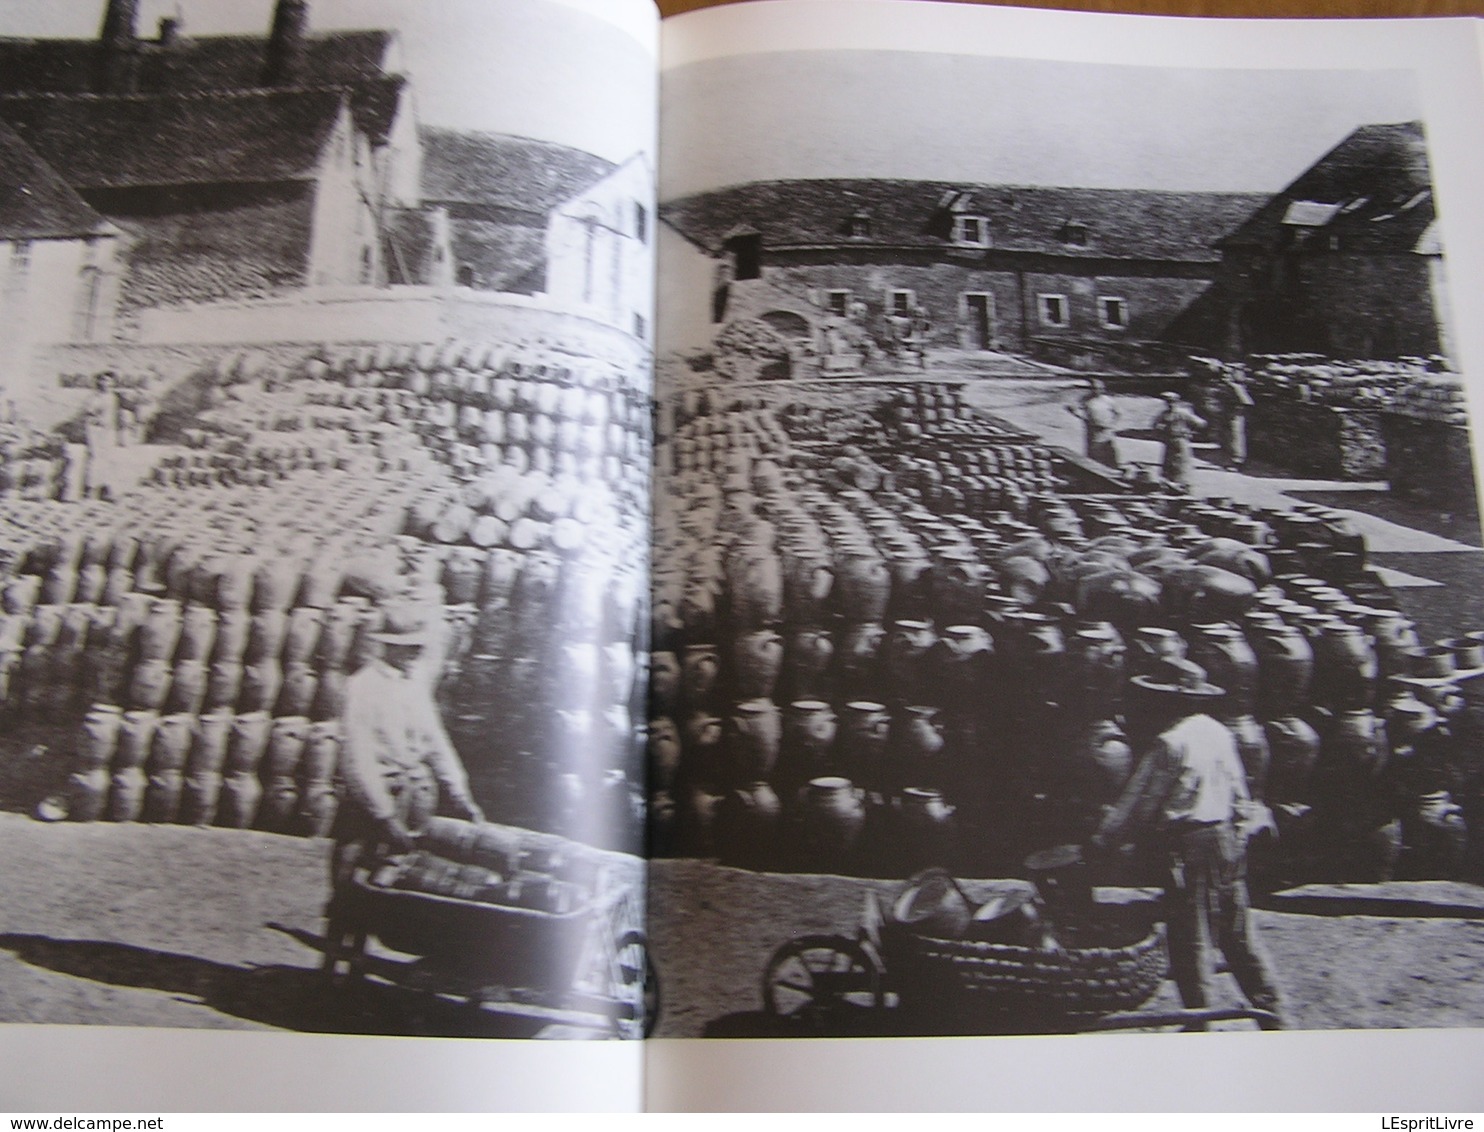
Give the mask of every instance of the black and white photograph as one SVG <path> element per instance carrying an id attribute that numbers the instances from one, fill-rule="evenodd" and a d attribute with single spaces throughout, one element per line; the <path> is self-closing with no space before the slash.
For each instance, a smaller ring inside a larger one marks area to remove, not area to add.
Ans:
<path id="1" fill-rule="evenodd" d="M 71 0 L 43 5 L 7 0 L 0 7 L 0 714 L 0 1022 L 480 1037 L 641 1038 L 654 985 L 645 937 L 643 859 L 654 237 L 654 56 L 624 27 L 577 4 L 530 0 L 412 4 L 346 0 Z"/>
<path id="2" fill-rule="evenodd" d="M 1249 70 L 1127 66 L 881 50 L 778 51 L 712 57 L 667 71 L 663 105 L 650 776 L 650 929 L 667 996 L 659 1037 L 884 1036 L 1476 1027 L 1484 1023 L 1484 684 L 1484 564 L 1464 385 L 1423 98 L 1410 70 Z"/>

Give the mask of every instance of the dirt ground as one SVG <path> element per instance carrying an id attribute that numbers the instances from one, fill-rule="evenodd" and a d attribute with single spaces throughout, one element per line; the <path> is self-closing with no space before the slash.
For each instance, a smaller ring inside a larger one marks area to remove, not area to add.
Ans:
<path id="1" fill-rule="evenodd" d="M 0 816 L 0 1021 L 496 1037 L 588 1037 L 603 1031 L 531 1004 L 501 1003 L 476 1009 L 373 981 L 361 994 L 326 987 L 318 975 L 328 844 L 321 841 L 244 831 L 142 825 L 42 823 L 14 813 Z M 1311 1029 L 1484 1026 L 1484 888 L 1456 882 L 1398 882 L 1386 885 L 1310 886 L 1277 894 L 1255 915 L 1261 938 L 1276 962 L 1298 1026 Z M 667 925 L 651 943 L 662 989 L 661 1036 L 739 1036 L 775 1033 L 760 1012 L 760 980 L 768 957 L 780 943 L 805 932 L 854 934 L 868 890 L 888 894 L 896 883 L 827 876 L 756 874 L 696 861 L 658 861 L 650 869 L 651 923 Z M 1176 1005 L 1168 984 L 1151 1005 Z"/>
<path id="2" fill-rule="evenodd" d="M 1410 1028 L 1484 1025 L 1484 887 L 1454 882 L 1394 882 L 1374 885 L 1309 885 L 1272 895 L 1254 915 L 1260 940 L 1271 955 L 1289 1004 L 1292 1025 L 1304 1029 Z M 766 962 L 776 947 L 796 936 L 814 933 L 855 935 L 868 892 L 893 893 L 901 883 L 826 876 L 760 875 L 697 861 L 653 861 L 650 874 L 650 916 L 665 1002 L 656 1036 L 777 1036 L 780 1032 L 761 1011 L 761 982 Z M 901 1034 L 901 1021 L 888 1015 L 859 1032 Z M 1166 982 L 1147 1009 L 1178 1008 L 1172 985 Z M 1226 998 L 1212 1005 L 1242 1005 L 1236 986 L 1224 974 L 1219 980 Z M 1106 900 L 1140 898 L 1148 894 L 1102 890 Z M 1220 1025 L 1251 1029 L 1248 1022 Z"/>
<path id="3" fill-rule="evenodd" d="M 534 1004 L 509 1002 L 474 1008 L 372 979 L 362 988 L 328 986 L 320 974 L 329 842 L 242 830 L 101 822 L 48 824 L 8 812 L 0 819 L 0 1021 L 279 1030 L 356 1034 L 528 1037 L 607 1033 L 590 1018 Z M 380 950 L 380 969 L 416 986 L 409 957 Z M 635 887 L 641 883 L 642 861 L 608 854 Z"/>

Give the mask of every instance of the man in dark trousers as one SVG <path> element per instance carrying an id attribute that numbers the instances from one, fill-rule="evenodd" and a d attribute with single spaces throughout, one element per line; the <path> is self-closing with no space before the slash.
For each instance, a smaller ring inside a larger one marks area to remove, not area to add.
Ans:
<path id="1" fill-rule="evenodd" d="M 1120 419 L 1120 413 L 1112 397 L 1108 393 L 1105 385 L 1100 379 L 1089 379 L 1086 392 L 1077 405 L 1067 405 L 1068 411 L 1084 422 L 1086 456 L 1110 468 L 1117 468 L 1119 464 L 1116 447 L 1117 426 Z"/>
<path id="2" fill-rule="evenodd" d="M 1171 973 L 1187 1009 L 1206 1009 L 1210 1004 L 1209 988 L 1214 974 L 1211 945 L 1219 946 L 1231 972 L 1252 1006 L 1282 1018 L 1280 996 L 1270 963 L 1252 931 L 1246 882 L 1246 842 L 1251 821 L 1264 810 L 1252 803 L 1244 769 L 1231 731 L 1207 713 L 1225 693 L 1207 681 L 1205 670 L 1191 661 L 1168 662 L 1153 674 L 1133 677 L 1128 706 L 1128 730 L 1143 754 L 1116 804 L 1106 813 L 1089 846 L 1094 856 L 1116 850 L 1141 837 L 1153 838 L 1170 859 L 1165 901 Z"/>

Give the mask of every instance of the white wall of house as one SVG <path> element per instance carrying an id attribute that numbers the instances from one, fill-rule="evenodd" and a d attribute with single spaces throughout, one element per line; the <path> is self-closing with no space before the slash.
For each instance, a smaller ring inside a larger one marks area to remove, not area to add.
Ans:
<path id="1" fill-rule="evenodd" d="M 658 306 L 662 313 L 658 330 L 658 352 L 665 354 L 707 347 L 718 328 L 712 322 L 712 300 L 718 281 L 719 261 L 705 254 L 696 244 L 682 236 L 666 223 L 658 228 Z"/>
<path id="2" fill-rule="evenodd" d="M 94 237 L 0 241 L 0 341 L 5 344 L 0 356 L 24 354 L 28 348 L 68 342 L 107 341 L 113 334 L 118 291 L 117 236 L 99 235 Z"/>
<path id="3" fill-rule="evenodd" d="M 376 164 L 368 139 L 355 129 L 348 107 L 343 106 L 331 135 L 323 150 L 316 186 L 309 263 L 309 281 L 312 286 L 374 285 L 384 279 L 381 265 L 377 218 L 372 206 L 377 178 Z"/>
<path id="4" fill-rule="evenodd" d="M 570 308 L 584 310 L 641 339 L 651 340 L 654 314 L 654 276 L 657 233 L 653 172 L 642 155 L 636 155 L 579 195 L 559 206 L 549 219 L 546 236 L 547 294 L 553 301 Z"/>

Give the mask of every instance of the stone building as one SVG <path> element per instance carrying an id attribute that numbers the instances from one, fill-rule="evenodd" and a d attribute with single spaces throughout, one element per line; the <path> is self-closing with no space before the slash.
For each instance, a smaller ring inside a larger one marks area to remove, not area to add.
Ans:
<path id="1" fill-rule="evenodd" d="M 1356 129 L 1217 244 L 1222 256 L 1219 284 L 1189 319 L 1207 327 L 1188 336 L 1205 336 L 1224 354 L 1309 352 L 1344 358 L 1389 358 L 1450 352 L 1443 257 L 1422 122 L 1366 125 Z"/>
<path id="2" fill-rule="evenodd" d="M 1159 364 L 1172 322 L 1211 286 L 1220 263 L 1214 243 L 1262 205 L 1263 195 L 987 185 L 928 181 L 822 179 L 761 182 L 667 202 L 661 219 L 716 265 L 705 314 L 715 324 L 736 316 L 738 300 L 781 333 L 818 336 L 825 320 L 851 315 L 880 337 L 894 317 L 917 312 L 929 347 L 1022 353 L 1072 365 Z M 789 302 L 777 311 L 756 311 L 755 279 Z"/>
<path id="3" fill-rule="evenodd" d="M 307 0 L 278 0 L 268 35 L 189 37 L 176 19 L 161 20 L 156 38 L 143 40 L 136 31 L 138 0 L 109 0 L 98 40 L 0 40 L 0 117 L 86 204 L 123 233 L 121 305 L 125 313 L 141 307 L 274 295 L 308 286 L 384 283 L 380 215 L 389 204 L 415 202 L 420 175 L 416 128 L 393 34 L 382 30 L 310 34 Z"/>
<path id="4" fill-rule="evenodd" d="M 112 334 L 120 271 L 118 256 L 120 231 L 94 209 L 4 123 L 0 121 L 0 341 L 5 344 L 0 363 L 6 373 L 22 372 L 31 347 L 61 342 L 106 340 Z"/>

